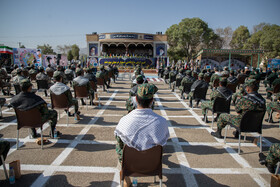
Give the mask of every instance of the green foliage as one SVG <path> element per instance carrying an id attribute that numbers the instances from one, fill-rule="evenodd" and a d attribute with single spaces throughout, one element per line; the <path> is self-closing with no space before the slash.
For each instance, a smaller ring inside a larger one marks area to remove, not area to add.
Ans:
<path id="1" fill-rule="evenodd" d="M 20 45 L 19 49 L 20 48 L 27 48 L 23 45 Z"/>
<path id="2" fill-rule="evenodd" d="M 71 51 L 71 45 L 67 45 L 61 46 L 63 45 L 58 45 L 57 48 L 59 52 L 60 53 L 66 55 L 67 54 L 70 49 Z"/>
<path id="3" fill-rule="evenodd" d="M 74 59 L 77 60 L 79 59 L 79 51 L 80 51 L 79 47 L 75 44 L 71 46 L 71 52 L 73 56 Z"/>
<path id="4" fill-rule="evenodd" d="M 38 45 L 37 48 L 37 49 L 41 49 L 42 54 L 54 54 L 55 55 L 56 54 L 52 48 L 53 47 L 48 44 L 44 44 L 43 46 Z"/>
<path id="5" fill-rule="evenodd" d="M 241 49 L 243 48 L 245 43 L 246 43 L 250 36 L 250 34 L 248 28 L 242 25 L 238 27 L 233 33 L 232 39 L 229 45 L 232 47 L 230 48 L 237 49 Z"/>
<path id="6" fill-rule="evenodd" d="M 230 48 L 229 44 L 232 38 L 233 31 L 231 27 L 229 26 L 227 27 L 223 28 L 225 29 L 221 28 L 217 28 L 215 31 L 215 33 L 219 36 L 222 43 L 222 47 L 220 48 L 225 49 L 230 49 Z"/>
<path id="7" fill-rule="evenodd" d="M 68 61 L 72 61 L 73 59 L 73 55 L 71 50 L 70 49 L 67 53 L 67 57 Z"/>
<path id="8" fill-rule="evenodd" d="M 179 24 L 175 24 L 168 28 L 166 32 L 168 39 L 169 48 L 168 50 L 168 54 L 171 60 L 175 60 L 176 61 L 180 59 L 185 59 L 190 60 L 198 51 L 204 47 L 207 48 L 221 48 L 221 42 L 220 38 L 212 29 L 208 27 L 208 24 L 203 21 L 199 18 L 184 18 Z"/>

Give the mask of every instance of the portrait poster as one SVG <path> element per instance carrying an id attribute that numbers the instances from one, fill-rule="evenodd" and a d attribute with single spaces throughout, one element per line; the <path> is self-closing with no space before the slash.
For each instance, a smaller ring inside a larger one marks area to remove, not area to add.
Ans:
<path id="1" fill-rule="evenodd" d="M 98 43 L 89 43 L 89 56 L 98 56 Z"/>
<path id="2" fill-rule="evenodd" d="M 41 50 L 39 49 L 35 49 L 17 48 L 13 48 L 13 50 L 14 64 L 15 64 L 21 67 L 26 67 L 26 66 L 34 64 L 37 68 L 37 66 L 42 66 L 42 57 Z"/>
<path id="3" fill-rule="evenodd" d="M 87 68 L 93 68 L 98 66 L 98 58 L 96 57 L 88 57 L 87 60 L 87 66 L 86 64 Z"/>
<path id="4" fill-rule="evenodd" d="M 156 56 L 166 56 L 166 45 L 164 44 L 156 44 Z"/>

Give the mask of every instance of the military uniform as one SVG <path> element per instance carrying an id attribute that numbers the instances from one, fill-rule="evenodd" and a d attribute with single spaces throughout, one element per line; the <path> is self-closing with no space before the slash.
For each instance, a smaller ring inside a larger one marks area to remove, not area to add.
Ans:
<path id="1" fill-rule="evenodd" d="M 212 89 L 213 85 L 213 84 L 216 79 L 220 79 L 220 76 L 218 74 L 214 73 L 214 75 L 213 73 L 210 79 L 210 83 L 209 84 Z"/>
<path id="2" fill-rule="evenodd" d="M 176 80 L 177 70 L 176 72 L 175 67 L 173 70 L 169 72 L 169 86 L 171 90 L 172 88 L 172 92 L 174 92 L 176 84 Z"/>
<path id="3" fill-rule="evenodd" d="M 272 83 L 272 87 L 274 88 L 267 88 L 266 90 L 267 94 L 267 98 L 271 98 L 272 94 L 270 91 L 272 91 L 272 93 L 274 89 L 279 83 L 280 85 L 280 78 L 275 79 Z"/>
<path id="4" fill-rule="evenodd" d="M 275 70 L 274 71 L 274 72 L 269 75 L 266 80 L 263 81 L 263 82 L 265 86 L 266 88 L 268 83 L 271 87 L 272 82 L 278 77 L 278 76 Z"/>
<path id="5" fill-rule="evenodd" d="M 96 74 L 96 78 L 100 78 L 104 80 L 104 83 L 106 86 L 108 90 L 109 86 L 106 81 L 105 79 L 106 73 L 106 72 L 103 65 L 99 67 L 101 68 L 100 69 Z M 105 86 L 103 86 L 103 91 L 105 91 Z"/>
<path id="6" fill-rule="evenodd" d="M 18 85 L 19 85 L 22 80 L 26 78 L 24 77 L 23 76 L 18 74 L 18 75 L 13 78 L 13 84 Z"/>
<path id="7" fill-rule="evenodd" d="M 187 72 L 187 75 L 183 78 L 181 82 L 181 86 L 179 86 L 179 89 L 181 93 L 181 95 L 182 97 L 185 92 L 185 85 L 189 83 L 190 83 L 190 84 L 195 82 L 195 78 L 191 76 L 190 77 L 191 72 L 189 69 Z M 188 94 L 190 93 L 185 93 Z"/>
<path id="8" fill-rule="evenodd" d="M 50 134 L 53 135 L 54 128 L 56 127 L 57 121 L 57 113 L 55 110 L 49 109 L 48 108 L 46 102 L 39 96 L 32 92 L 21 92 L 21 93 L 15 96 L 11 99 L 11 105 L 15 108 L 19 109 L 20 110 L 27 110 L 31 109 L 35 107 L 38 108 L 42 116 L 42 121 L 50 121 L 51 130 Z M 23 79 L 20 84 L 22 88 L 23 87 L 28 87 L 32 85 L 30 81 L 27 79 Z M 32 128 L 32 131 L 33 137 L 36 133 L 35 128 Z"/>
<path id="9" fill-rule="evenodd" d="M 250 111 L 255 110 L 264 111 L 265 109 L 265 101 L 262 97 L 261 95 L 256 92 L 255 92 L 251 94 L 247 94 L 247 95 L 242 97 L 237 103 L 235 107 L 235 109 L 238 114 L 239 115 L 232 115 L 224 113 L 223 115 L 222 113 L 218 119 L 217 125 L 218 129 L 222 129 L 229 123 L 238 128 L 239 128 L 242 117 L 245 113 L 246 111 Z"/>
<path id="10" fill-rule="evenodd" d="M 208 83 L 207 83 L 203 80 L 197 80 L 192 84 L 191 89 L 191 91 L 189 93 L 190 103 L 190 107 L 192 107 L 192 100 L 194 99 L 193 96 L 194 98 L 194 93 L 197 88 L 208 88 Z M 201 73 L 197 76 L 202 78 L 205 76 L 203 75 L 205 74 Z M 197 105 L 198 105 L 200 100 L 197 100 Z"/>
<path id="11" fill-rule="evenodd" d="M 269 148 L 269 152 L 266 158 L 267 165 L 268 164 L 274 166 L 280 161 L 280 145 L 279 143 L 275 143 Z"/>

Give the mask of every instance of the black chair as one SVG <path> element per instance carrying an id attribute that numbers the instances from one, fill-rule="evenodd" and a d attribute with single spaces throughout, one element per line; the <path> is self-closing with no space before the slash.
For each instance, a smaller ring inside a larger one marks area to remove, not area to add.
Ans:
<path id="1" fill-rule="evenodd" d="M 238 84 L 237 83 L 237 82 L 233 84 L 232 83 L 228 83 L 226 87 L 232 91 L 234 94 L 236 92 L 236 88 Z"/>
<path id="2" fill-rule="evenodd" d="M 177 78 L 176 81 L 176 87 L 179 87 L 181 84 L 181 82 L 183 78 Z"/>
<path id="3" fill-rule="evenodd" d="M 70 82 L 71 86 L 72 84 L 73 78 L 74 78 L 72 74 L 65 74 L 66 78 L 66 82 Z"/>
<path id="4" fill-rule="evenodd" d="M 198 104 L 201 100 L 206 100 L 206 96 L 208 88 L 208 86 L 205 86 L 201 87 L 197 87 L 194 91 L 193 98 L 191 98 L 197 102 L 197 106 Z M 193 106 L 192 103 L 191 99 L 190 101 L 191 107 Z"/>
<path id="5" fill-rule="evenodd" d="M 265 113 L 265 109 L 264 111 L 247 111 L 243 116 L 241 120 L 240 127 L 236 129 L 239 134 L 239 141 L 238 154 L 240 154 L 241 140 L 241 132 L 248 133 L 256 132 L 260 134 L 260 152 L 262 152 L 262 124 Z M 225 130 L 224 143 L 226 143 L 227 129 L 226 127 Z M 244 140 L 245 141 L 246 139 L 246 135 L 245 133 Z M 236 128 L 235 126 L 232 127 Z M 231 125 L 230 123 L 229 125 Z"/>
<path id="6" fill-rule="evenodd" d="M 15 84 L 13 85 L 15 90 L 17 96 L 21 91 L 22 91 L 20 85 L 19 84 Z"/>
<path id="7" fill-rule="evenodd" d="M 47 96 L 47 90 L 49 89 L 48 80 L 36 80 L 37 84 L 37 90 L 40 91 L 38 90 L 43 90 L 44 91 L 46 96 Z"/>
<path id="8" fill-rule="evenodd" d="M 214 101 L 212 112 L 212 124 L 211 128 L 213 129 L 214 121 L 214 113 L 220 114 L 223 113 L 228 113 L 228 114 L 230 113 L 230 109 L 231 97 L 227 100 L 226 98 L 217 97 Z M 206 110 L 206 114 L 207 116 L 207 111 L 209 110 Z M 205 121 L 206 123 L 206 119 L 205 117 Z"/>

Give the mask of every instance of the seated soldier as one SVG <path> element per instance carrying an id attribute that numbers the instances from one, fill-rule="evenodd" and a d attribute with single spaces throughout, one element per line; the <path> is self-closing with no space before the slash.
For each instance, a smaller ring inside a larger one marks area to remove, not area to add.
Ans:
<path id="1" fill-rule="evenodd" d="M 276 79 L 273 81 L 271 85 L 272 85 L 272 88 L 270 88 L 270 87 L 266 89 L 267 95 L 267 99 L 271 99 L 272 101 L 272 96 L 271 98 L 274 89 L 276 86 L 280 84 L 280 73 L 279 73 Z"/>
<path id="2" fill-rule="evenodd" d="M 48 81 L 48 86 L 52 85 L 51 84 L 51 80 L 48 75 L 44 73 L 44 67 L 40 66 L 39 68 L 39 72 L 36 76 L 36 80 L 44 80 Z M 48 95 L 47 94 L 47 90 L 44 91 L 45 93 L 46 98 Z"/>
<path id="3" fill-rule="evenodd" d="M 173 68 L 172 66 L 172 69 L 169 73 L 169 88 L 173 90 L 171 91 L 174 92 L 176 84 L 176 77 L 177 73 L 175 65 Z"/>
<path id="4" fill-rule="evenodd" d="M 270 123 L 273 123 L 272 115 L 274 110 L 279 111 L 280 111 L 280 93 L 277 93 L 276 98 L 278 99 L 275 101 L 271 101 L 268 105 L 267 103 L 266 110 L 268 115 L 268 119 L 264 120 Z M 271 113 L 271 117 L 270 115 Z"/>
<path id="5" fill-rule="evenodd" d="M 55 82 L 55 84 L 50 87 L 50 92 L 53 94 L 58 95 L 65 94 L 67 96 L 68 102 L 70 105 L 71 106 L 75 105 L 74 106 L 75 113 L 72 115 L 71 115 L 69 111 L 68 116 L 74 116 L 75 115 L 77 120 L 81 119 L 80 118 L 79 114 L 81 113 L 77 110 L 79 109 L 78 102 L 75 98 L 72 97 L 72 94 L 69 87 L 63 83 L 62 84 L 62 79 L 63 79 L 60 72 L 56 71 L 53 75 L 53 78 Z"/>
<path id="6" fill-rule="evenodd" d="M 272 74 L 271 72 L 269 76 L 267 76 L 266 80 L 263 81 L 263 82 L 265 86 L 266 88 L 268 83 L 269 84 L 270 88 L 274 80 L 278 77 L 277 73 L 278 69 L 276 68 L 274 68 Z"/>
<path id="7" fill-rule="evenodd" d="M 219 97 L 221 98 L 225 98 L 226 100 L 230 100 L 232 95 L 232 91 L 226 87 L 227 85 L 227 80 L 226 78 L 222 78 L 219 83 L 219 87 L 215 90 L 211 92 L 210 97 L 210 101 L 204 101 L 201 103 L 202 113 L 204 116 L 203 120 L 204 119 L 206 119 L 206 122 L 208 122 L 206 111 L 208 109 L 213 110 L 214 100 Z M 218 113 L 216 120 L 219 116 L 219 114 Z"/>
<path id="8" fill-rule="evenodd" d="M 137 96 L 138 86 L 144 83 L 144 79 L 142 75 L 138 75 L 136 79 L 137 83 L 133 88 L 132 87 L 129 93 L 130 97 L 129 98 L 126 102 L 126 108 L 128 112 L 128 113 L 135 109 L 136 107 L 137 109 L 136 94 Z"/>
<path id="9" fill-rule="evenodd" d="M 28 72 L 30 76 L 30 77 L 35 74 L 37 74 L 37 69 L 36 71 L 35 66 L 33 63 L 30 67 L 30 70 Z"/>
<path id="10" fill-rule="evenodd" d="M 117 76 L 118 78 L 119 71 L 116 65 L 116 64 L 113 65 L 113 69 L 114 77 L 113 75 L 114 83 L 115 83 Z"/>
<path id="11" fill-rule="evenodd" d="M 0 77 L 1 87 L 3 95 L 14 95 L 10 93 L 11 88 L 11 84 L 9 82 L 11 78 L 8 74 L 7 75 L 6 69 L 2 68 L 2 64 L 0 64 Z M 6 93 L 4 89 L 6 86 L 8 93 Z"/>
<path id="12" fill-rule="evenodd" d="M 74 79 L 73 80 L 73 89 L 76 86 L 86 86 L 87 88 L 87 90 L 90 96 L 90 105 L 93 105 L 93 101 L 92 101 L 94 97 L 94 91 L 91 87 L 89 80 L 90 79 L 85 78 L 83 75 L 84 72 L 83 71 L 81 68 L 77 68 L 76 71 L 76 76 L 78 76 Z M 83 99 L 81 97 L 82 105 L 85 105 L 85 103 Z"/>
<path id="13" fill-rule="evenodd" d="M 71 65 L 68 65 L 68 67 L 64 72 L 65 76 L 67 80 L 67 83 L 69 80 L 70 84 L 71 85 L 72 85 L 72 81 L 74 77 L 74 73 L 72 69 L 71 70 Z"/>
<path id="14" fill-rule="evenodd" d="M 22 69 L 18 68 L 17 70 L 17 74 L 14 78 L 13 76 L 13 84 L 18 85 L 20 84 L 21 80 L 25 79 L 22 75 Z"/>
<path id="15" fill-rule="evenodd" d="M 3 110 L 1 109 L 4 105 L 6 102 L 6 98 L 2 98 L 1 96 L 0 101 L 0 107 L 1 107 L 0 109 Z M 3 116 L 1 115 L 3 115 L 1 111 L 0 119 L 3 119 Z"/>
<path id="16" fill-rule="evenodd" d="M 210 81 L 209 86 L 210 84 L 210 88 L 213 88 L 214 84 L 213 86 L 215 80 L 218 79 L 220 79 L 221 74 L 218 69 L 219 68 L 214 68 L 215 73 L 211 75 Z"/>
<path id="17" fill-rule="evenodd" d="M 48 64 L 48 67 L 46 68 L 46 72 L 49 76 L 49 74 L 53 74 L 54 70 L 51 66 L 51 64 Z"/>
<path id="18" fill-rule="evenodd" d="M 96 74 L 96 78 L 100 78 L 104 80 L 104 85 L 106 85 L 107 89 L 110 88 L 111 88 L 107 83 L 105 80 L 106 69 L 105 71 L 104 66 L 105 65 L 101 65 L 100 68 L 100 69 Z M 107 91 L 105 89 L 105 86 L 103 86 L 103 91 Z"/>
<path id="19" fill-rule="evenodd" d="M 12 107 L 24 111 L 32 109 L 35 107 L 38 108 L 42 116 L 42 120 L 45 121 L 50 121 L 51 130 L 50 133 L 50 137 L 53 138 L 54 132 L 57 122 L 57 114 L 56 110 L 48 109 L 47 104 L 41 97 L 32 92 L 32 85 L 29 79 L 23 79 L 20 84 L 21 86 L 22 92 L 12 98 L 10 103 Z M 32 130 L 32 138 L 39 137 L 39 136 L 36 132 L 35 128 L 31 128 Z M 58 132 L 59 136 L 60 132 Z"/>
<path id="20" fill-rule="evenodd" d="M 257 87 L 257 82 L 253 79 L 254 80 L 247 81 L 245 90 L 246 88 L 247 95 L 241 97 L 241 98 L 237 103 L 235 107 L 235 109 L 238 115 L 233 115 L 224 113 L 219 116 L 217 124 L 217 131 L 215 132 L 211 132 L 211 136 L 212 135 L 218 138 L 222 138 L 221 133 L 222 129 L 226 127 L 227 124 L 230 123 L 238 129 L 240 125 L 241 120 L 246 111 L 251 111 L 255 110 L 260 111 L 265 111 L 265 99 L 257 92 L 258 86 Z M 239 132 L 238 134 L 235 130 L 234 134 L 236 139 L 237 137 L 238 139 Z"/>
<path id="21" fill-rule="evenodd" d="M 114 133 L 117 141 L 116 150 L 120 163 L 122 160 L 122 154 L 124 145 L 135 148 L 139 151 L 147 150 L 157 145 L 165 145 L 169 137 L 168 124 L 166 119 L 153 112 L 150 108 L 152 104 L 153 100 L 153 96 L 157 89 L 154 84 L 143 84 L 138 87 L 136 98 L 137 104 L 137 108 L 128 114 L 121 118 L 118 124 Z"/>
<path id="22" fill-rule="evenodd" d="M 196 98 L 194 98 L 194 93 L 196 89 L 203 88 L 208 88 L 208 84 L 203 80 L 204 76 L 203 72 L 202 74 L 201 72 L 198 76 L 198 80 L 197 80 L 192 84 L 191 88 L 191 92 L 189 93 L 190 103 L 190 107 L 192 107 L 192 100 Z M 197 100 L 196 107 L 198 107 L 200 100 Z"/>
<path id="23" fill-rule="evenodd" d="M 189 83 L 192 84 L 194 81 L 195 83 L 195 78 L 191 76 L 191 73 L 193 73 L 189 70 L 186 71 L 186 76 L 184 77 L 183 78 L 179 87 L 179 89 L 181 93 L 181 98 L 184 99 L 185 99 L 184 97 L 184 93 L 185 93 L 188 95 L 189 93 L 188 91 L 187 93 L 185 92 L 186 90 L 185 85 Z M 187 97 L 188 100 L 188 96 Z"/>
<path id="24" fill-rule="evenodd" d="M 227 79 L 228 83 L 231 84 L 236 84 L 237 82 L 237 78 L 235 76 L 234 70 L 231 70 L 230 73 L 230 75 Z"/>
<path id="25" fill-rule="evenodd" d="M 169 74 L 171 70 L 170 71 L 170 66 L 169 66 L 167 67 L 166 68 L 164 72 L 163 71 L 163 76 L 165 77 L 163 77 L 166 84 L 170 82 L 168 82 L 169 78 Z"/>
<path id="26" fill-rule="evenodd" d="M 262 159 L 262 157 L 265 155 L 262 153 L 259 154 L 261 158 L 260 157 L 260 163 L 261 165 L 265 165 L 269 171 L 269 172 L 274 174 L 275 172 L 275 168 L 277 163 L 280 162 L 280 145 L 279 143 L 275 143 L 270 146 L 269 151 L 265 159 Z"/>

